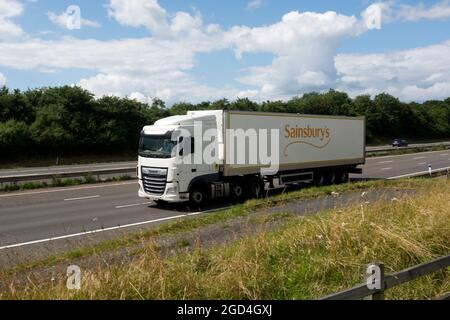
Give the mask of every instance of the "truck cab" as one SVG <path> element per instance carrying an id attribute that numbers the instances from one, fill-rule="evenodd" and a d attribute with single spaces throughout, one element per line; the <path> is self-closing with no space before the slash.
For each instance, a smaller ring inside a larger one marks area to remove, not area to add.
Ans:
<path id="1" fill-rule="evenodd" d="M 221 116 L 221 112 L 207 111 L 209 112 L 201 111 L 197 112 L 190 112 L 186 115 L 174 116 L 159 120 L 154 125 L 144 127 L 141 133 L 139 145 L 138 160 L 139 197 L 147 198 L 156 202 L 183 202 L 191 199 L 191 193 L 193 184 L 197 178 L 202 177 L 203 181 L 207 176 L 211 180 L 218 179 L 218 163 L 207 165 L 202 162 L 201 154 L 203 147 L 203 135 L 205 131 L 210 130 L 217 132 L 217 117 Z M 205 195 L 200 193 L 196 195 L 198 201 L 204 200 L 197 197 Z M 195 155 L 196 151 L 200 154 L 196 162 Z M 195 133 L 201 138 L 195 142 Z"/>

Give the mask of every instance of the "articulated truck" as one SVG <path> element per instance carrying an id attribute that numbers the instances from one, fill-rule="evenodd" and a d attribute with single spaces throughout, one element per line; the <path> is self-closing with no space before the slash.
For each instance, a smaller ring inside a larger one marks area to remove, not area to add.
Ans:
<path id="1" fill-rule="evenodd" d="M 139 196 L 158 202 L 182 202 L 189 201 L 199 206 L 210 200 L 228 197 L 236 199 L 261 196 L 266 187 L 272 188 L 276 185 L 309 184 L 321 185 L 342 183 L 348 181 L 350 173 L 363 173 L 358 166 L 365 163 L 365 117 L 347 117 L 278 113 L 249 112 L 218 110 L 190 111 L 185 115 L 173 116 L 156 121 L 153 125 L 144 127 L 140 136 L 138 162 Z"/>

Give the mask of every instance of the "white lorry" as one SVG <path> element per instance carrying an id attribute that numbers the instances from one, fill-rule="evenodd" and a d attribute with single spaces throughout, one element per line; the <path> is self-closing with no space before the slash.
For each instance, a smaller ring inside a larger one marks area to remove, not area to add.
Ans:
<path id="1" fill-rule="evenodd" d="M 283 185 L 302 183 L 313 183 L 317 185 L 346 182 L 350 173 L 362 173 L 357 166 L 365 163 L 365 117 L 346 117 L 293 114 L 211 110 L 209 111 L 190 111 L 185 115 L 168 117 L 157 121 L 154 125 L 143 127 L 139 145 L 138 176 L 139 180 L 139 196 L 159 202 L 177 202 L 190 201 L 196 205 L 202 205 L 205 201 L 229 196 L 238 199 L 249 197 L 257 197 L 262 194 L 267 182 L 271 188 L 276 184 Z"/>

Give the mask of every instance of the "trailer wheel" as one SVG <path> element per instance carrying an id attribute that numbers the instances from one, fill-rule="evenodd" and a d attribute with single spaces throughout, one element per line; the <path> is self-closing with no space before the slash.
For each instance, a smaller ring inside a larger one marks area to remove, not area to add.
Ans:
<path id="1" fill-rule="evenodd" d="M 264 183 L 261 178 L 256 177 L 252 177 L 248 183 L 248 188 L 250 196 L 254 198 L 258 198 L 262 196 L 264 191 Z"/>
<path id="2" fill-rule="evenodd" d="M 320 173 L 315 172 L 317 173 L 314 173 L 314 184 L 317 186 L 321 186 L 325 184 L 325 176 L 324 174 L 319 172 Z"/>
<path id="3" fill-rule="evenodd" d="M 326 176 L 326 185 L 330 185 L 335 184 L 337 179 L 336 177 L 336 173 L 332 172 L 329 172 Z"/>
<path id="4" fill-rule="evenodd" d="M 239 200 L 245 198 L 245 189 L 244 184 L 245 186 L 243 179 L 236 179 L 232 184 L 231 192 L 233 198 Z"/>
<path id="5" fill-rule="evenodd" d="M 341 172 L 337 175 L 336 179 L 336 183 L 338 184 L 347 183 L 349 178 L 349 173 L 347 172 Z"/>

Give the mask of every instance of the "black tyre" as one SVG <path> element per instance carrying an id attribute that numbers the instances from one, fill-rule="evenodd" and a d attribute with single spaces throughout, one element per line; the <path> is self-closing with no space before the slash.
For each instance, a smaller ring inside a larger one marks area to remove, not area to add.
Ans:
<path id="1" fill-rule="evenodd" d="M 321 186 L 325 184 L 326 182 L 326 177 L 324 173 L 320 172 L 315 172 L 314 175 L 314 185 L 319 186 Z"/>
<path id="2" fill-rule="evenodd" d="M 336 180 L 336 182 L 334 183 L 338 184 L 347 183 L 349 178 L 349 173 L 347 172 L 339 172 L 341 173 L 337 173 Z"/>
<path id="3" fill-rule="evenodd" d="M 205 187 L 201 186 L 197 186 L 193 188 L 190 193 L 190 203 L 193 205 L 198 207 L 204 205 L 207 201 L 208 200 L 207 196 L 207 192 Z"/>
<path id="4" fill-rule="evenodd" d="M 332 185 L 336 183 L 337 179 L 337 177 L 336 173 L 332 172 L 330 172 L 326 174 L 325 179 L 325 184 L 328 185 Z"/>
<path id="5" fill-rule="evenodd" d="M 238 179 L 234 181 L 231 186 L 231 194 L 233 199 L 240 200 L 244 199 L 246 197 L 245 184 L 243 179 Z"/>
<path id="6" fill-rule="evenodd" d="M 254 198 L 258 198 L 262 196 L 264 193 L 264 184 L 263 180 L 258 177 L 253 177 L 249 180 L 247 189 L 250 197 Z"/>

